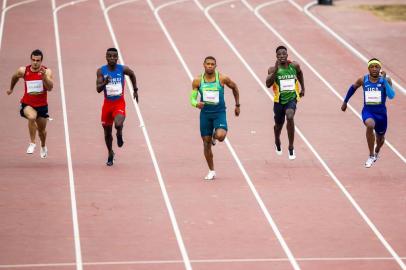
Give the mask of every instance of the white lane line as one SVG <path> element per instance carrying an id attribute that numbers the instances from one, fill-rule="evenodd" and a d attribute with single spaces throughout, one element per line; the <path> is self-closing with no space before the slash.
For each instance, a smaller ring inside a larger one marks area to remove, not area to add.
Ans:
<path id="1" fill-rule="evenodd" d="M 253 194 L 263 213 L 280 243 L 290 262 L 295 270 L 299 270 L 300 268 L 295 259 L 292 253 L 286 243 L 276 224 L 264 203 L 261 197 L 257 191 L 250 177 L 244 167 L 237 154 L 233 148 L 228 138 L 226 137 L 225 142 L 234 159 L 237 164 Z M 157 20 L 169 42 L 174 51 L 185 70 L 188 76 L 191 81 L 193 80 L 193 76 L 177 47 L 165 25 L 162 21 L 159 15 L 160 9 L 167 7 L 170 5 L 176 4 L 184 2 L 184 0 L 180 0 L 171 2 L 163 5 L 154 10 L 151 0 L 147 0 L 150 4 L 153 11 Z M 199 7 L 203 7 L 197 0 L 196 3 Z"/>
<path id="2" fill-rule="evenodd" d="M 37 1 L 38 0 L 28 0 L 19 2 L 11 5 L 7 7 L 7 0 L 4 0 L 3 3 L 2 8 L 2 12 L 0 22 L 0 49 L 1 51 L 2 44 L 2 40 L 4 28 L 5 18 L 6 14 L 9 10 L 22 5 Z"/>
<path id="3" fill-rule="evenodd" d="M 336 261 L 355 262 L 380 261 L 394 261 L 393 257 L 306 257 L 302 258 L 296 258 L 297 261 L 318 262 L 332 262 Z M 181 260 L 151 260 L 145 261 L 142 260 L 138 261 L 117 261 L 95 262 L 85 262 L 82 264 L 86 266 L 105 265 L 148 265 L 171 264 L 181 264 L 184 262 Z M 192 263 L 208 264 L 215 263 L 235 263 L 270 262 L 288 262 L 288 258 L 248 258 L 244 259 L 211 259 L 191 260 Z M 0 265 L 0 269 L 21 268 L 30 268 L 61 267 L 74 266 L 76 263 L 44 263 L 42 264 L 20 264 Z M 402 259 L 406 259 L 406 257 L 402 257 Z"/>
<path id="4" fill-rule="evenodd" d="M 342 102 L 344 99 L 337 91 L 307 60 L 287 41 L 277 30 L 273 28 L 267 20 L 263 18 L 259 11 L 263 8 L 275 3 L 272 1 L 270 2 L 266 2 L 262 4 L 257 6 L 254 10 L 255 15 L 257 16 L 262 23 L 290 49 L 310 70 L 326 85 L 328 89 L 334 93 Z M 388 139 L 385 139 L 385 143 L 398 157 L 402 161 L 406 164 L 406 158 L 392 145 Z M 361 114 L 348 102 L 348 107 L 358 118 L 362 120 Z M 250 4 L 246 2 L 246 6 L 250 6 Z"/>
<path id="5" fill-rule="evenodd" d="M 184 265 L 187 270 L 191 270 L 192 269 L 190 261 L 182 236 L 171 202 L 166 188 L 165 183 L 160 170 L 157 159 L 155 154 L 143 119 L 140 109 L 136 101 L 132 99 L 135 108 L 140 122 L 140 126 L 142 129 L 149 151 L 154 167 L 161 190 L 164 200 L 171 222 L 176 238 L 178 246 L 180 250 Z M 112 38 L 114 45 L 118 51 L 120 61 L 124 66 L 125 62 L 122 54 L 112 25 L 109 17 L 108 13 L 112 8 L 106 8 L 103 0 L 99 0 L 100 5 L 103 11 L 105 20 Z M 133 87 L 131 82 L 128 77 L 126 77 L 128 89 L 131 97 L 132 97 Z M 125 1 L 125 3 L 135 2 L 133 1 Z"/>
<path id="6" fill-rule="evenodd" d="M 301 10 L 303 12 L 321 27 L 349 50 L 356 56 L 363 61 L 363 62 L 368 63 L 369 59 L 349 43 L 340 36 L 333 30 L 329 27 L 313 14 L 310 12 L 310 8 L 311 8 L 316 5 L 317 5 L 317 1 L 313 1 L 309 3 Z M 406 89 L 398 82 L 392 78 L 392 81 L 395 87 L 401 91 L 402 93 L 406 95 Z M 298 6 L 298 4 L 292 0 L 289 0 L 290 3 L 295 6 Z"/>
<path id="7" fill-rule="evenodd" d="M 71 204 L 72 218 L 74 237 L 75 254 L 76 262 L 76 270 L 83 270 L 83 265 L 81 249 L 79 227 L 76 198 L 74 177 L 71 153 L 69 130 L 67 113 L 64 80 L 62 61 L 62 55 L 61 51 L 59 30 L 58 19 L 58 12 L 62 9 L 88 0 L 83 0 L 73 1 L 56 7 L 55 0 L 52 0 L 53 17 L 55 38 L 58 63 L 59 78 L 60 82 L 61 102 L 62 107 L 65 137 L 66 148 L 66 152 L 68 164 L 69 179 L 70 197 Z"/>
<path id="8" fill-rule="evenodd" d="M 401 267 L 402 269 L 406 270 L 406 267 L 398 255 L 386 240 L 366 214 L 347 190 L 341 182 L 335 175 L 325 162 L 310 143 L 296 126 L 296 130 L 300 136 L 322 165 L 334 181 L 356 210 L 363 219 L 381 242 L 387 250 L 393 257 Z M 211 17 L 209 13 L 210 8 L 225 4 L 235 0 L 228 0 L 226 1 L 218 2 L 206 8 L 205 11 L 206 16 L 225 41 L 237 56 L 268 96 L 273 99 L 269 92 L 259 78 L 238 51 L 232 43 L 223 32 L 217 24 Z M 266 3 L 255 8 L 255 14 L 258 18 L 293 51 L 294 51 L 297 56 L 300 56 L 288 42 L 274 29 L 271 26 L 259 13 L 259 9 L 267 5 Z M 318 72 L 313 69 L 315 73 Z M 306 60 L 307 65 L 310 66 L 307 62 Z"/>

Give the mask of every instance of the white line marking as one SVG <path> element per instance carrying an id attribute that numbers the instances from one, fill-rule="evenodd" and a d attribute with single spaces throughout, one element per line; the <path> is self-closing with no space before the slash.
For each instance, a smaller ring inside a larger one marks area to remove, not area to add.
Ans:
<path id="1" fill-rule="evenodd" d="M 165 183 L 160 170 L 157 159 L 154 152 L 143 118 L 140 109 L 138 105 L 133 98 L 133 104 L 137 112 L 138 117 L 140 121 L 140 126 L 142 129 L 151 157 L 155 170 L 162 193 L 172 225 L 176 238 L 182 257 L 185 267 L 188 270 L 192 269 L 191 265 L 180 230 L 172 205 L 170 201 L 168 193 L 166 189 Z M 105 19 L 115 47 L 117 48 L 120 61 L 124 66 L 125 62 L 120 50 L 118 42 L 112 25 L 109 17 L 108 12 L 111 8 L 110 9 L 105 7 L 104 0 L 99 0 L 100 5 L 103 11 Z M 133 87 L 128 77 L 126 77 L 128 89 L 132 98 Z M 126 3 L 137 1 L 137 0 L 132 1 L 126 1 Z"/>
<path id="2" fill-rule="evenodd" d="M 294 269 L 299 270 L 300 268 L 291 252 L 283 238 L 277 226 L 259 194 L 256 189 L 253 183 L 235 151 L 232 146 L 228 138 L 226 138 L 225 142 L 228 148 L 237 164 L 243 175 L 263 213 L 275 234 L 277 238 L 281 245 Z M 163 5 L 154 10 L 152 6 L 153 11 L 163 31 L 179 60 L 182 64 L 188 76 L 191 81 L 193 80 L 193 76 L 190 70 L 186 64 L 176 45 L 164 24 L 159 16 L 159 10 L 170 5 L 181 3 L 186 0 L 178 0 Z M 197 0 L 196 2 L 198 7 L 202 7 Z M 228 0 L 223 3 L 232 2 Z M 151 0 L 146 0 L 150 3 Z"/>
<path id="3" fill-rule="evenodd" d="M 296 130 L 300 136 L 322 165 L 353 206 L 368 225 L 387 250 L 404 270 L 406 269 L 405 265 L 399 257 L 400 256 L 396 253 L 383 236 L 369 218 L 339 180 L 321 157 L 310 143 L 296 126 Z M 229 46 L 238 57 L 258 83 L 268 96 L 273 99 L 270 94 L 267 90 L 264 85 L 252 69 L 231 42 L 226 36 L 214 20 L 210 16 L 206 7 L 205 13 L 208 18 L 213 25 Z M 259 10 L 268 4 L 265 3 L 255 8 L 255 15 L 276 35 L 289 47 L 294 51 L 297 56 L 300 56 L 288 42 L 274 29 L 270 25 L 259 13 Z M 212 7 L 227 3 L 236 0 L 227 0 L 212 5 Z M 303 62 L 306 62 L 309 67 L 310 65 L 302 57 Z M 313 68 L 312 69 L 316 74 L 317 72 Z M 324 79 L 324 78 L 322 79 L 327 83 Z M 322 78 L 320 74 L 320 78 Z"/>
<path id="4" fill-rule="evenodd" d="M 363 261 L 361 262 L 370 261 L 394 261 L 393 257 L 318 257 L 307 257 L 303 258 L 296 258 L 297 261 L 309 261 L 313 262 L 328 261 L 332 262 L 335 261 L 341 261 L 352 262 Z M 184 262 L 181 260 L 151 260 L 145 261 L 142 260 L 138 261 L 117 261 L 95 262 L 85 262 L 82 264 L 86 266 L 105 265 L 144 265 L 163 264 L 180 264 Z M 206 264 L 215 263 L 235 263 L 270 262 L 287 262 L 289 258 L 247 258 L 245 259 L 209 259 L 191 260 L 192 263 L 208 263 Z M 74 266 L 76 263 L 44 263 L 42 264 L 20 264 L 0 265 L 0 269 L 19 268 L 54 267 L 59 267 Z M 406 259 L 406 257 L 402 257 L 402 259 Z"/>
<path id="5" fill-rule="evenodd" d="M 277 31 L 260 15 L 259 10 L 274 3 L 274 1 L 266 2 L 262 4 L 257 6 L 254 10 L 255 15 L 259 18 L 262 23 L 276 36 L 300 59 L 330 90 L 342 101 L 345 100 L 326 79 L 294 48 L 281 34 Z M 406 165 L 406 159 L 386 138 L 385 143 Z M 348 107 L 358 118 L 362 120 L 362 117 L 358 111 L 348 102 Z M 245 5 L 249 5 L 248 3 Z"/>
<path id="6" fill-rule="evenodd" d="M 6 7 L 7 3 L 7 0 L 4 0 L 3 4 L 1 17 L 0 24 L 0 49 L 1 51 L 2 44 L 2 40 L 4 28 L 5 18 L 7 12 L 11 9 L 19 6 L 22 5 L 37 1 L 38 0 L 28 0 L 19 2 Z"/>
<path id="7" fill-rule="evenodd" d="M 79 226 L 77 211 L 77 207 L 75 189 L 75 185 L 72 161 L 71 152 L 69 130 L 67 113 L 65 93 L 62 60 L 62 54 L 61 52 L 60 41 L 58 19 L 58 12 L 65 7 L 69 6 L 83 2 L 88 0 L 83 0 L 73 1 L 62 5 L 56 8 L 55 0 L 52 0 L 53 17 L 54 25 L 54 29 L 58 62 L 59 77 L 60 83 L 61 99 L 64 124 L 65 139 L 66 147 L 66 152 L 68 164 L 69 180 L 70 196 L 71 202 L 72 218 L 74 237 L 75 254 L 76 262 L 76 270 L 82 270 L 83 268 L 80 239 Z"/>
<path id="8" fill-rule="evenodd" d="M 331 35 L 349 50 L 356 56 L 364 62 L 367 63 L 369 59 L 360 52 L 335 32 L 318 18 L 308 10 L 318 3 L 316 2 L 318 1 L 313 1 L 306 5 L 301 11 L 303 12 L 314 21 L 327 32 Z M 406 89 L 402 86 L 395 80 L 392 77 L 392 81 L 395 86 L 404 94 L 406 94 Z M 298 4 L 292 0 L 288 1 L 293 5 L 297 6 Z"/>

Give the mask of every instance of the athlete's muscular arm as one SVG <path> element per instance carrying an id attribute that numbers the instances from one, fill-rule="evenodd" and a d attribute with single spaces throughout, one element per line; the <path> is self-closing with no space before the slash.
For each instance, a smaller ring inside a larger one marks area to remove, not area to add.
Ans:
<path id="1" fill-rule="evenodd" d="M 343 103 L 341 107 L 341 109 L 344 113 L 345 112 L 347 108 L 347 104 L 349 100 L 351 97 L 359 87 L 363 85 L 363 80 L 362 78 L 358 78 L 354 84 L 350 86 L 350 87 L 345 98 Z"/>
<path id="2" fill-rule="evenodd" d="M 300 66 L 297 62 L 293 61 L 292 63 L 295 68 L 297 72 L 297 77 L 299 82 L 301 86 L 301 90 L 299 94 L 300 97 L 303 97 L 305 95 L 305 91 L 304 78 L 303 73 Z"/>
<path id="3" fill-rule="evenodd" d="M 39 72 L 42 76 L 42 80 L 44 85 L 44 87 L 47 91 L 51 91 L 53 88 L 53 78 L 52 71 L 49 69 L 47 69 L 41 68 Z"/>
<path id="4" fill-rule="evenodd" d="M 109 83 L 110 79 L 109 75 L 108 77 L 107 75 L 105 79 L 100 68 L 97 71 L 96 89 L 97 92 L 99 93 L 103 91 L 105 86 Z"/>
<path id="5" fill-rule="evenodd" d="M 220 75 L 220 81 L 223 85 L 227 85 L 230 89 L 232 89 L 236 105 L 235 106 L 235 115 L 238 116 L 239 116 L 240 112 L 239 91 L 237 84 L 228 77 L 224 75 Z"/>
<path id="6" fill-rule="evenodd" d="M 199 88 L 200 84 L 200 77 L 198 77 L 194 79 L 192 83 L 192 91 L 196 91 L 197 92 Z M 202 109 L 204 107 L 204 103 L 202 102 L 197 102 L 196 105 L 197 108 Z"/>
<path id="7" fill-rule="evenodd" d="M 17 70 L 13 75 L 11 79 L 10 89 L 6 91 L 7 95 L 11 95 L 13 93 L 15 85 L 16 85 L 19 79 L 24 77 L 25 69 L 25 67 L 21 67 L 17 69 Z"/>
<path id="8" fill-rule="evenodd" d="M 134 90 L 133 94 L 133 98 L 135 98 L 138 104 L 138 89 L 137 85 L 136 78 L 134 71 L 129 68 L 128 66 L 124 66 L 123 71 L 125 75 L 129 76 L 132 83 L 133 89 Z"/>
<path id="9" fill-rule="evenodd" d="M 269 68 L 268 71 L 268 75 L 266 79 L 266 86 L 269 88 L 274 84 L 275 80 L 276 73 L 278 69 L 279 65 L 279 63 L 277 59 L 274 66 Z"/>

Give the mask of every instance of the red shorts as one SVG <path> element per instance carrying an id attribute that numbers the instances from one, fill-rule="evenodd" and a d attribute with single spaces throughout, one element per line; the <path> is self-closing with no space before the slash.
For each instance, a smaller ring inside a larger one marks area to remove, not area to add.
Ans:
<path id="1" fill-rule="evenodd" d="M 125 102 L 124 98 L 121 98 L 121 99 L 113 101 L 105 100 L 102 109 L 101 121 L 103 126 L 110 126 L 113 124 L 115 116 L 119 114 L 120 114 L 124 116 L 126 115 L 125 108 Z"/>

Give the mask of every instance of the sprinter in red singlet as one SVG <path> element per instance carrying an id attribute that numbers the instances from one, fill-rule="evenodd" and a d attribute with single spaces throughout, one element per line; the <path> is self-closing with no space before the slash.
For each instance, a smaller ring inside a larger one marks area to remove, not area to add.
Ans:
<path id="1" fill-rule="evenodd" d="M 10 88 L 7 92 L 8 96 L 12 94 L 15 86 L 20 78 L 24 78 L 24 94 L 21 100 L 20 115 L 28 120 L 28 126 L 30 138 L 30 143 L 26 152 L 28 154 L 33 154 L 35 150 L 36 146 L 35 140 L 37 131 L 41 142 L 40 158 L 46 158 L 48 153 L 46 145 L 46 129 L 48 114 L 47 92 L 52 90 L 53 86 L 53 79 L 51 70 L 44 66 L 42 66 L 43 54 L 38 48 L 31 53 L 31 65 L 24 67 L 20 67 L 11 78 L 11 83 Z"/>

